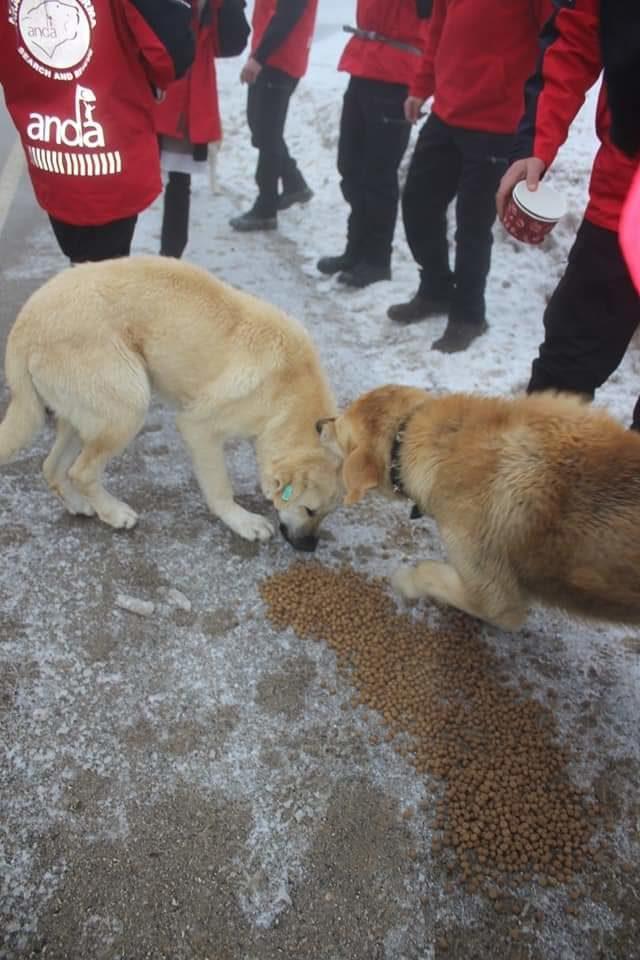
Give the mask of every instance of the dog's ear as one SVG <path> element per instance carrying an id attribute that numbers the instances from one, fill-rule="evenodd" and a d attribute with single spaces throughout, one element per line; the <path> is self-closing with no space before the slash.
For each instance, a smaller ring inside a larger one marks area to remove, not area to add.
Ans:
<path id="1" fill-rule="evenodd" d="M 331 418 L 324 418 L 316 422 L 316 430 L 319 436 L 321 446 L 328 451 L 340 461 L 344 458 L 344 454 L 339 444 L 336 425 L 337 418 L 333 417 Z"/>
<path id="2" fill-rule="evenodd" d="M 336 431 L 335 427 L 336 417 L 328 417 L 317 420 L 315 426 L 321 442 L 323 444 L 335 442 L 336 438 Z"/>
<path id="3" fill-rule="evenodd" d="M 343 465 L 343 481 L 346 491 L 343 504 L 350 505 L 359 502 L 368 490 L 376 488 L 379 484 L 379 478 L 378 469 L 374 460 L 370 453 L 362 447 L 356 447 L 346 459 Z"/>

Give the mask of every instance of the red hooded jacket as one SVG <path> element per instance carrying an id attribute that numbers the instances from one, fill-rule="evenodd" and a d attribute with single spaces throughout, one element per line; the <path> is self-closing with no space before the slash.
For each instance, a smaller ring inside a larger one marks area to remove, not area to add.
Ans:
<path id="1" fill-rule="evenodd" d="M 293 77 L 299 79 L 306 73 L 317 13 L 318 0 L 308 0 L 304 12 L 284 41 L 276 50 L 267 57 L 266 64 L 281 70 Z M 251 49 L 254 54 L 259 46 L 272 18 L 276 12 L 279 0 L 255 0 L 252 24 L 253 29 Z"/>
<path id="2" fill-rule="evenodd" d="M 0 79 L 9 111 L 21 138 L 37 200 L 47 213 L 59 220 L 79 226 L 96 225 L 137 214 L 152 202 L 161 189 L 152 85 L 162 89 L 188 68 L 193 57 L 193 40 L 190 28 L 190 7 L 175 0 L 29 0 L 5 0 L 0 15 Z"/>
<path id="3" fill-rule="evenodd" d="M 622 210 L 620 225 L 620 243 L 634 284 L 640 294 L 640 167 L 639 167 Z"/>
<path id="4" fill-rule="evenodd" d="M 496 133 L 514 133 L 523 111 L 523 87 L 535 66 L 540 28 L 551 13 L 551 0 L 434 0 L 431 19 L 424 24 L 424 54 L 410 88 L 411 95 L 424 99 L 434 96 L 433 111 L 444 122 L 457 127 Z"/>
<path id="5" fill-rule="evenodd" d="M 572 122 L 584 102 L 586 93 L 596 82 L 602 70 L 599 25 L 600 0 L 555 0 L 556 9 L 541 37 L 541 54 L 537 72 L 528 82 L 526 94 L 526 113 L 520 126 L 516 156 L 522 157 L 535 156 L 542 160 L 548 169 L 567 136 Z M 613 231 L 618 229 L 620 214 L 640 158 L 630 158 L 612 144 L 610 137 L 611 119 L 607 103 L 606 88 L 603 84 L 598 100 L 596 118 L 596 129 L 601 145 L 595 157 L 590 184 L 590 201 L 584 216 L 594 224 Z"/>
<path id="6" fill-rule="evenodd" d="M 198 0 L 192 0 L 192 27 L 196 42 L 196 52 L 194 62 L 186 75 L 170 85 L 163 100 L 156 105 L 156 128 L 159 133 L 178 139 L 188 139 L 191 144 L 202 144 L 216 142 L 222 139 L 222 133 L 217 88 L 216 72 L 214 58 L 217 51 L 217 12 L 223 0 L 212 0 L 205 7 L 202 17 L 198 13 Z"/>
<path id="7" fill-rule="evenodd" d="M 409 85 L 420 61 L 420 53 L 401 49 L 379 41 L 363 39 L 354 36 L 348 43 L 339 62 L 338 69 L 357 77 Z M 421 30 L 424 21 L 418 18 L 416 0 L 358 0 L 356 22 L 360 29 L 369 30 L 407 45 L 418 51 L 422 50 Z"/>

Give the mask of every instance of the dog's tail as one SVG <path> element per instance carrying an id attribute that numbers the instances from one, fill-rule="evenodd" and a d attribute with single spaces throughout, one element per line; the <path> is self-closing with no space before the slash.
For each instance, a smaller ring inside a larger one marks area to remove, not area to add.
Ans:
<path id="1" fill-rule="evenodd" d="M 0 465 L 10 462 L 30 441 L 43 424 L 45 416 L 44 405 L 35 388 L 27 366 L 27 357 L 19 347 L 12 345 L 10 337 L 7 347 L 5 369 L 7 382 L 11 392 L 11 399 L 4 418 L 0 425 Z"/>

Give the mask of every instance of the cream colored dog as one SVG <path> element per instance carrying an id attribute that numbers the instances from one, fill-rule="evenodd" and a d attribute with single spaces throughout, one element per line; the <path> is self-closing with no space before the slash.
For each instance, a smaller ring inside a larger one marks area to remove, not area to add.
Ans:
<path id="1" fill-rule="evenodd" d="M 6 353 L 6 375 L 12 398 L 0 431 L 0 464 L 9 461 L 29 442 L 44 420 L 45 405 L 57 414 L 57 437 L 43 468 L 46 480 L 72 514 L 94 515 L 115 528 L 130 528 L 138 521 L 134 510 L 105 491 L 101 479 L 107 461 L 122 451 L 142 427 L 154 389 L 177 409 L 177 424 L 193 459 L 195 472 L 210 510 L 242 538 L 264 541 L 274 533 L 270 522 L 235 503 L 223 456 L 224 440 L 233 437 L 255 438 L 262 490 L 278 509 L 282 534 L 297 548 L 314 549 L 320 520 L 336 505 L 340 494 L 337 457 L 321 447 L 315 425 L 318 418 L 335 414 L 335 403 L 309 336 L 302 326 L 274 307 L 217 280 L 203 270 L 172 258 L 136 257 L 79 266 L 57 275 L 32 295 L 21 310 L 10 333 Z"/>
<path id="2" fill-rule="evenodd" d="M 347 504 L 359 501 L 368 490 L 377 489 L 389 496 L 404 495 L 437 522 L 450 563 L 430 561 L 400 568 L 391 579 L 397 590 L 407 598 L 430 597 L 510 631 L 521 626 L 529 606 L 536 602 L 590 618 L 631 623 L 640 623 L 640 435 L 626 430 L 606 414 L 572 398 L 546 394 L 503 399 L 458 394 L 435 396 L 413 388 L 387 385 L 363 395 L 335 420 L 319 424 L 324 444 L 344 457 L 343 472 Z"/>

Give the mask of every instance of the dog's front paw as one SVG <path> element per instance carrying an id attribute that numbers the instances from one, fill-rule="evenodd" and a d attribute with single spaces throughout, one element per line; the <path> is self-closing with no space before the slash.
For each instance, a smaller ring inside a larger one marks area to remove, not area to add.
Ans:
<path id="1" fill-rule="evenodd" d="M 138 521 L 138 514 L 130 507 L 124 503 L 117 502 L 99 511 L 99 516 L 101 520 L 116 529 L 132 529 Z"/>
<path id="2" fill-rule="evenodd" d="M 403 565 L 396 570 L 389 579 L 394 590 L 403 596 L 406 600 L 413 600 L 417 599 L 422 595 L 417 586 L 415 580 L 415 567 L 408 565 Z"/>
<path id="3" fill-rule="evenodd" d="M 260 515 L 251 513 L 247 511 L 243 511 L 243 516 L 236 518 L 233 525 L 234 531 L 243 538 L 249 541 L 259 541 L 263 542 L 268 540 L 274 535 L 274 529 L 271 523 L 264 517 Z"/>

